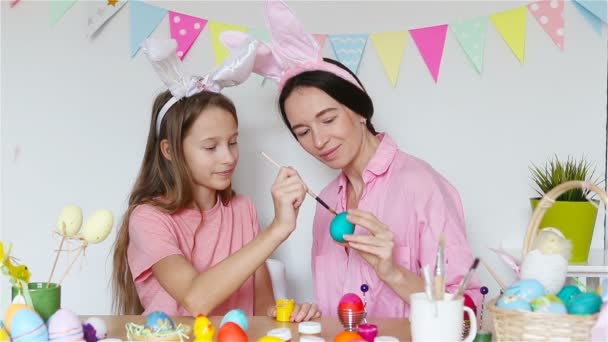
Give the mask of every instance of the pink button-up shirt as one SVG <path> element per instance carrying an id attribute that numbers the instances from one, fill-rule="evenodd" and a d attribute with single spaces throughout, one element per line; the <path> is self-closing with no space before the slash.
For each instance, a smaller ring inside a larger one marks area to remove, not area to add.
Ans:
<path id="1" fill-rule="evenodd" d="M 382 222 L 388 225 L 394 234 L 394 246 L 393 255 L 396 262 L 421 277 L 421 267 L 427 264 L 434 268 L 439 235 L 444 232 L 446 245 L 445 252 L 446 264 L 446 292 L 455 292 L 460 282 L 473 262 L 473 257 L 467 240 L 462 206 L 457 190 L 443 177 L 428 164 L 399 150 L 394 141 L 386 134 L 380 134 L 381 142 L 362 175 L 365 186 L 359 202 L 358 208 L 372 213 Z M 313 227 L 312 265 L 314 282 L 315 301 L 325 316 L 336 316 L 339 300 L 347 292 L 361 294 L 360 287 L 364 282 L 370 286 L 366 296 L 368 317 L 409 317 L 409 305 L 388 286 L 379 279 L 374 270 L 357 252 L 352 250 L 347 254 L 344 247 L 333 241 L 329 233 L 329 228 L 333 215 L 317 204 Z M 346 211 L 346 176 L 342 173 L 321 192 L 320 197 L 338 212 Z M 466 292 L 478 306 L 481 301 L 478 278 L 473 277 Z M 355 234 L 369 234 L 365 228 L 355 226 Z"/>

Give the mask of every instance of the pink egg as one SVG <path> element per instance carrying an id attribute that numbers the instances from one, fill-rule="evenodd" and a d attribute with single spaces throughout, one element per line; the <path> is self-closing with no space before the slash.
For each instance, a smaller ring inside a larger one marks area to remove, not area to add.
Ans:
<path id="1" fill-rule="evenodd" d="M 339 309 L 350 309 L 356 311 L 361 311 L 365 308 L 363 302 L 359 296 L 353 293 L 346 293 L 342 298 L 339 303 Z"/>
<path id="2" fill-rule="evenodd" d="M 49 335 L 49 341 L 65 342 L 76 341 L 81 341 L 83 338 L 83 332 L 81 323 L 78 317 L 72 312 L 66 309 L 60 309 L 51 316 L 47 322 Z"/>

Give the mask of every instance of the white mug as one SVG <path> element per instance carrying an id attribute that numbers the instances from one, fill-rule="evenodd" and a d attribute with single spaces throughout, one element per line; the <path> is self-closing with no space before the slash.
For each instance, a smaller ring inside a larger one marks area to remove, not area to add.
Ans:
<path id="1" fill-rule="evenodd" d="M 472 310 L 464 305 L 464 298 L 462 297 L 456 300 L 451 299 L 453 295 L 448 293 L 444 294 L 444 300 L 431 302 L 428 298 L 425 293 L 413 293 L 410 297 L 410 316 L 411 336 L 413 341 L 446 341 L 455 342 L 459 341 L 472 342 L 477 334 L 477 322 L 475 314 Z M 463 312 L 467 312 L 470 320 L 470 329 L 468 334 L 464 340 L 462 340 L 463 326 Z"/>

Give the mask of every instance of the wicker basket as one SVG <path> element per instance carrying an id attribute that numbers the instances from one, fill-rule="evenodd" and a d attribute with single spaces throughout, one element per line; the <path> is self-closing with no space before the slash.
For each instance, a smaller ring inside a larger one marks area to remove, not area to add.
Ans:
<path id="1" fill-rule="evenodd" d="M 496 306 L 497 298 L 490 303 L 488 308 L 492 316 L 494 327 L 495 340 L 500 341 L 589 341 L 591 329 L 595 324 L 599 315 L 587 316 L 582 316 L 563 314 L 555 314 L 532 312 L 523 312 L 504 309 Z M 608 203 L 608 194 L 596 185 L 587 182 L 577 181 L 570 181 L 561 184 L 545 194 L 534 211 L 527 230 L 522 251 L 522 259 L 530 250 L 537 235 L 542 217 L 560 195 L 571 189 L 580 188 L 592 191 L 599 195 L 604 203 Z"/>

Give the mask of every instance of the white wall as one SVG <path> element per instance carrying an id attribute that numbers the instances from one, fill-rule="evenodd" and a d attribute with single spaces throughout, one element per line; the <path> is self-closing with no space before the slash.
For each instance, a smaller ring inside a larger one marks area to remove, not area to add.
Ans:
<path id="1" fill-rule="evenodd" d="M 478 75 L 449 32 L 438 84 L 434 84 L 414 44 L 409 36 L 397 88 L 392 88 L 369 41 L 358 73 L 375 100 L 377 128 L 390 132 L 403 150 L 429 161 L 459 189 L 463 198 L 470 241 L 475 253 L 485 257 L 508 279 L 512 276 L 486 246 L 520 247 L 530 214 L 528 199 L 532 194 L 528 168 L 531 162 L 541 163 L 550 155 L 584 154 L 597 165 L 602 178 L 605 166 L 606 132 L 606 84 L 607 36 L 597 34 L 569 2 L 565 10 L 566 25 L 565 52 L 560 52 L 529 14 L 525 64 L 520 65 L 492 26 L 488 28 L 483 75 Z M 83 35 L 91 2 L 79 1 L 54 28 L 49 27 L 49 2 L 24 1 L 9 11 L 7 2 L 2 3 L 1 191 L 1 240 L 14 243 L 14 254 L 31 267 L 34 280 L 45 280 L 51 267 L 53 252 L 59 242 L 51 234 L 57 214 L 65 204 L 74 202 L 82 206 L 86 216 L 98 208 L 109 207 L 119 221 L 143 152 L 152 99 L 163 87 L 142 54 L 129 58 L 129 5 L 116 15 L 94 42 L 87 41 Z M 336 175 L 300 149 L 281 122 L 275 106 L 275 86 L 251 81 L 239 88 L 225 91 L 236 101 L 239 110 L 241 162 L 235 177 L 236 190 L 254 198 L 262 225 L 268 224 L 273 214 L 269 189 L 277 170 L 259 157 L 259 151 L 266 151 L 281 163 L 295 166 L 317 192 Z M 289 2 L 311 32 L 342 33 L 399 30 L 452 22 L 457 19 L 488 15 L 526 2 L 498 2 L 369 2 Z M 111 271 L 111 235 L 108 241 L 89 248 L 83 267 L 75 270 L 63 285 L 63 305 L 81 314 L 109 314 L 111 293 L 108 287 Z M 314 202 L 307 200 L 299 218 L 299 228 L 275 254 L 287 264 L 290 290 L 299 301 L 312 299 L 309 253 Z M 249 26 L 263 26 L 262 2 L 185 2 L 165 1 L 154 4 L 197 16 Z M 205 29 L 184 62 L 191 71 L 207 72 L 213 63 L 209 32 Z M 604 228 L 598 224 L 593 246 L 603 246 Z M 167 37 L 169 29 L 166 17 L 153 36 Z M 496 285 L 484 271 L 479 271 L 483 281 L 496 293 Z M 9 295 L 3 278 L 3 304 Z M 334 56 L 328 44 L 325 55 Z"/>

